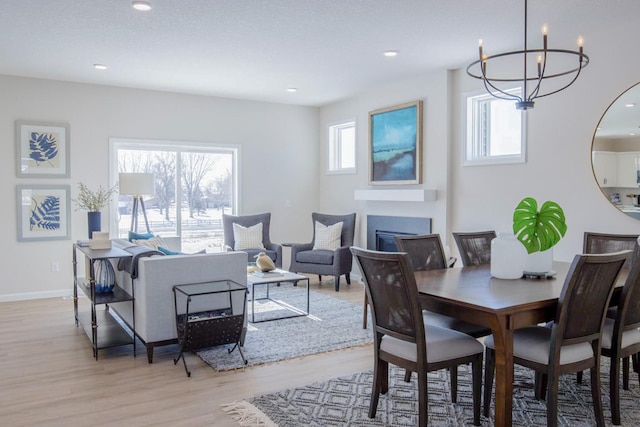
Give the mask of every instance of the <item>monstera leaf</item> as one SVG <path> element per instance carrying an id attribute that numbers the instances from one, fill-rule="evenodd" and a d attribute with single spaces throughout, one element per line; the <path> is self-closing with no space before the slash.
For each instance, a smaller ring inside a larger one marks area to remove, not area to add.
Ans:
<path id="1" fill-rule="evenodd" d="M 541 252 L 551 248 L 560 241 L 565 234 L 567 229 L 564 213 L 562 209 L 557 203 L 550 201 L 546 201 L 538 212 L 538 206 L 535 199 L 528 197 L 520 202 L 514 211 L 513 220 L 513 232 L 526 248 L 529 254 L 540 251 Z"/>
<path id="2" fill-rule="evenodd" d="M 58 155 L 58 145 L 56 137 L 52 134 L 35 132 L 31 132 L 29 143 L 30 157 L 33 160 L 37 163 L 40 163 L 52 160 Z"/>
<path id="3" fill-rule="evenodd" d="M 61 228 L 60 213 L 60 198 L 53 196 L 48 196 L 39 204 L 35 199 L 31 213 L 30 222 L 30 229 L 57 230 Z"/>

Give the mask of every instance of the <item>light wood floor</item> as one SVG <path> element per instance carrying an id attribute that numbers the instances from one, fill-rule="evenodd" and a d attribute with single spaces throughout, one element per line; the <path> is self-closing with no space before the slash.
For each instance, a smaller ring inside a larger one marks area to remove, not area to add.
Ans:
<path id="1" fill-rule="evenodd" d="M 371 369 L 373 360 L 371 345 L 229 372 L 216 372 L 195 355 L 187 353 L 187 362 L 192 374 L 191 378 L 186 377 L 182 364 L 174 365 L 173 359 L 177 354 L 177 346 L 169 346 L 156 349 L 153 364 L 147 364 L 145 349 L 137 346 L 138 356 L 134 359 L 131 346 L 100 350 L 98 362 L 93 358 L 90 343 L 82 328 L 75 328 L 72 299 L 55 298 L 20 302 L 0 303 L 0 426 L 60 426 L 115 425 L 124 426 L 160 425 L 181 426 L 238 426 L 233 420 L 221 410 L 220 405 L 253 396 Z M 335 293 L 331 279 L 318 284 L 316 276 L 311 285 L 312 289 L 362 304 L 364 287 L 355 281 L 349 286 L 342 282 L 340 292 Z"/>

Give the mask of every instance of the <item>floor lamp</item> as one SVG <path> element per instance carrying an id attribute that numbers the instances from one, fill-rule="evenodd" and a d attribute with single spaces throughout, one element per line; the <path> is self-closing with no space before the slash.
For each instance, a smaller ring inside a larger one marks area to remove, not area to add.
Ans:
<path id="1" fill-rule="evenodd" d="M 140 209 L 142 211 L 147 231 L 147 233 L 150 233 L 149 225 L 143 199 L 143 195 L 151 195 L 155 194 L 154 182 L 155 182 L 153 173 L 119 173 L 119 195 L 129 195 L 133 196 L 133 203 L 131 225 L 130 231 L 134 232 L 138 232 L 138 214 Z"/>

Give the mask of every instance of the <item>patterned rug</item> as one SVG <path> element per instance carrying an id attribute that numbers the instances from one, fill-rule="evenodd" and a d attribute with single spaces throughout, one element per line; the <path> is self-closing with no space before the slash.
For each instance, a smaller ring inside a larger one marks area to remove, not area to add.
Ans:
<path id="1" fill-rule="evenodd" d="M 362 306 L 342 299 L 311 291 L 310 296 L 310 315 L 308 316 L 256 323 L 249 323 L 243 351 L 249 366 L 275 362 L 298 357 L 362 345 L 372 342 L 371 325 L 366 329 L 362 329 Z M 254 302 L 255 320 L 275 318 L 299 313 L 301 309 L 306 311 L 306 300 L 307 292 L 305 286 L 294 286 L 290 283 L 284 283 L 279 287 L 271 286 L 269 297 L 280 304 L 264 299 L 258 299 Z M 237 349 L 230 353 L 228 351 L 233 345 L 215 347 L 199 351 L 197 355 L 218 372 L 245 367 Z M 266 287 L 256 287 L 256 298 L 266 297 Z M 251 322 L 251 301 L 248 301 L 247 316 Z"/>
<path id="2" fill-rule="evenodd" d="M 251 398 L 241 402 L 225 405 L 225 410 L 242 425 L 291 427 L 306 426 L 322 427 L 355 426 L 417 426 L 417 381 L 414 375 L 410 384 L 403 381 L 404 371 L 394 367 L 390 371 L 390 386 L 388 394 L 380 396 L 376 418 L 371 420 L 367 417 L 372 381 L 372 370 L 306 386 Z M 458 404 L 451 404 L 448 374 L 444 371 L 429 373 L 429 425 L 440 426 L 473 426 L 470 370 L 461 366 L 458 387 Z M 595 426 L 593 414 L 588 372 L 585 372 L 583 384 L 576 384 L 575 375 L 566 375 L 561 378 L 559 397 L 559 426 Z M 546 403 L 533 398 L 533 372 L 516 366 L 514 392 L 513 426 L 546 426 Z M 640 389 L 636 373 L 631 378 L 630 390 L 620 392 L 621 403 L 622 425 L 635 426 L 640 424 Z M 602 371 L 602 399 L 606 425 L 611 425 L 608 384 L 609 361 L 603 358 Z M 489 419 L 482 417 L 482 426 L 493 426 L 493 403 Z"/>

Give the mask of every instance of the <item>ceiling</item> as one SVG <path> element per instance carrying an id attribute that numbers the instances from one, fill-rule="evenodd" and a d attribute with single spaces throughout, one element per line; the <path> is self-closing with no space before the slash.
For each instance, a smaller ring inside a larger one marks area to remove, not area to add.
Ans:
<path id="1" fill-rule="evenodd" d="M 310 106 L 322 106 L 397 80 L 418 76 L 435 69 L 458 68 L 477 58 L 477 38 L 483 37 L 485 53 L 522 47 L 523 19 L 523 2 L 510 0 L 150 0 L 153 10 L 141 13 L 131 8 L 131 0 L 2 0 L 0 11 L 0 74 L 244 99 Z M 585 52 L 589 53 L 589 40 L 599 31 L 608 30 L 622 21 L 632 23 L 640 14 L 640 0 L 536 0 L 529 3 L 530 46 L 540 45 L 539 28 L 546 23 L 549 27 L 550 47 L 574 49 L 578 34 L 585 37 Z M 383 57 L 384 50 L 398 50 L 396 58 Z M 106 71 L 92 68 L 95 63 L 107 65 Z M 299 89 L 294 94 L 286 91 L 291 87 Z"/>

